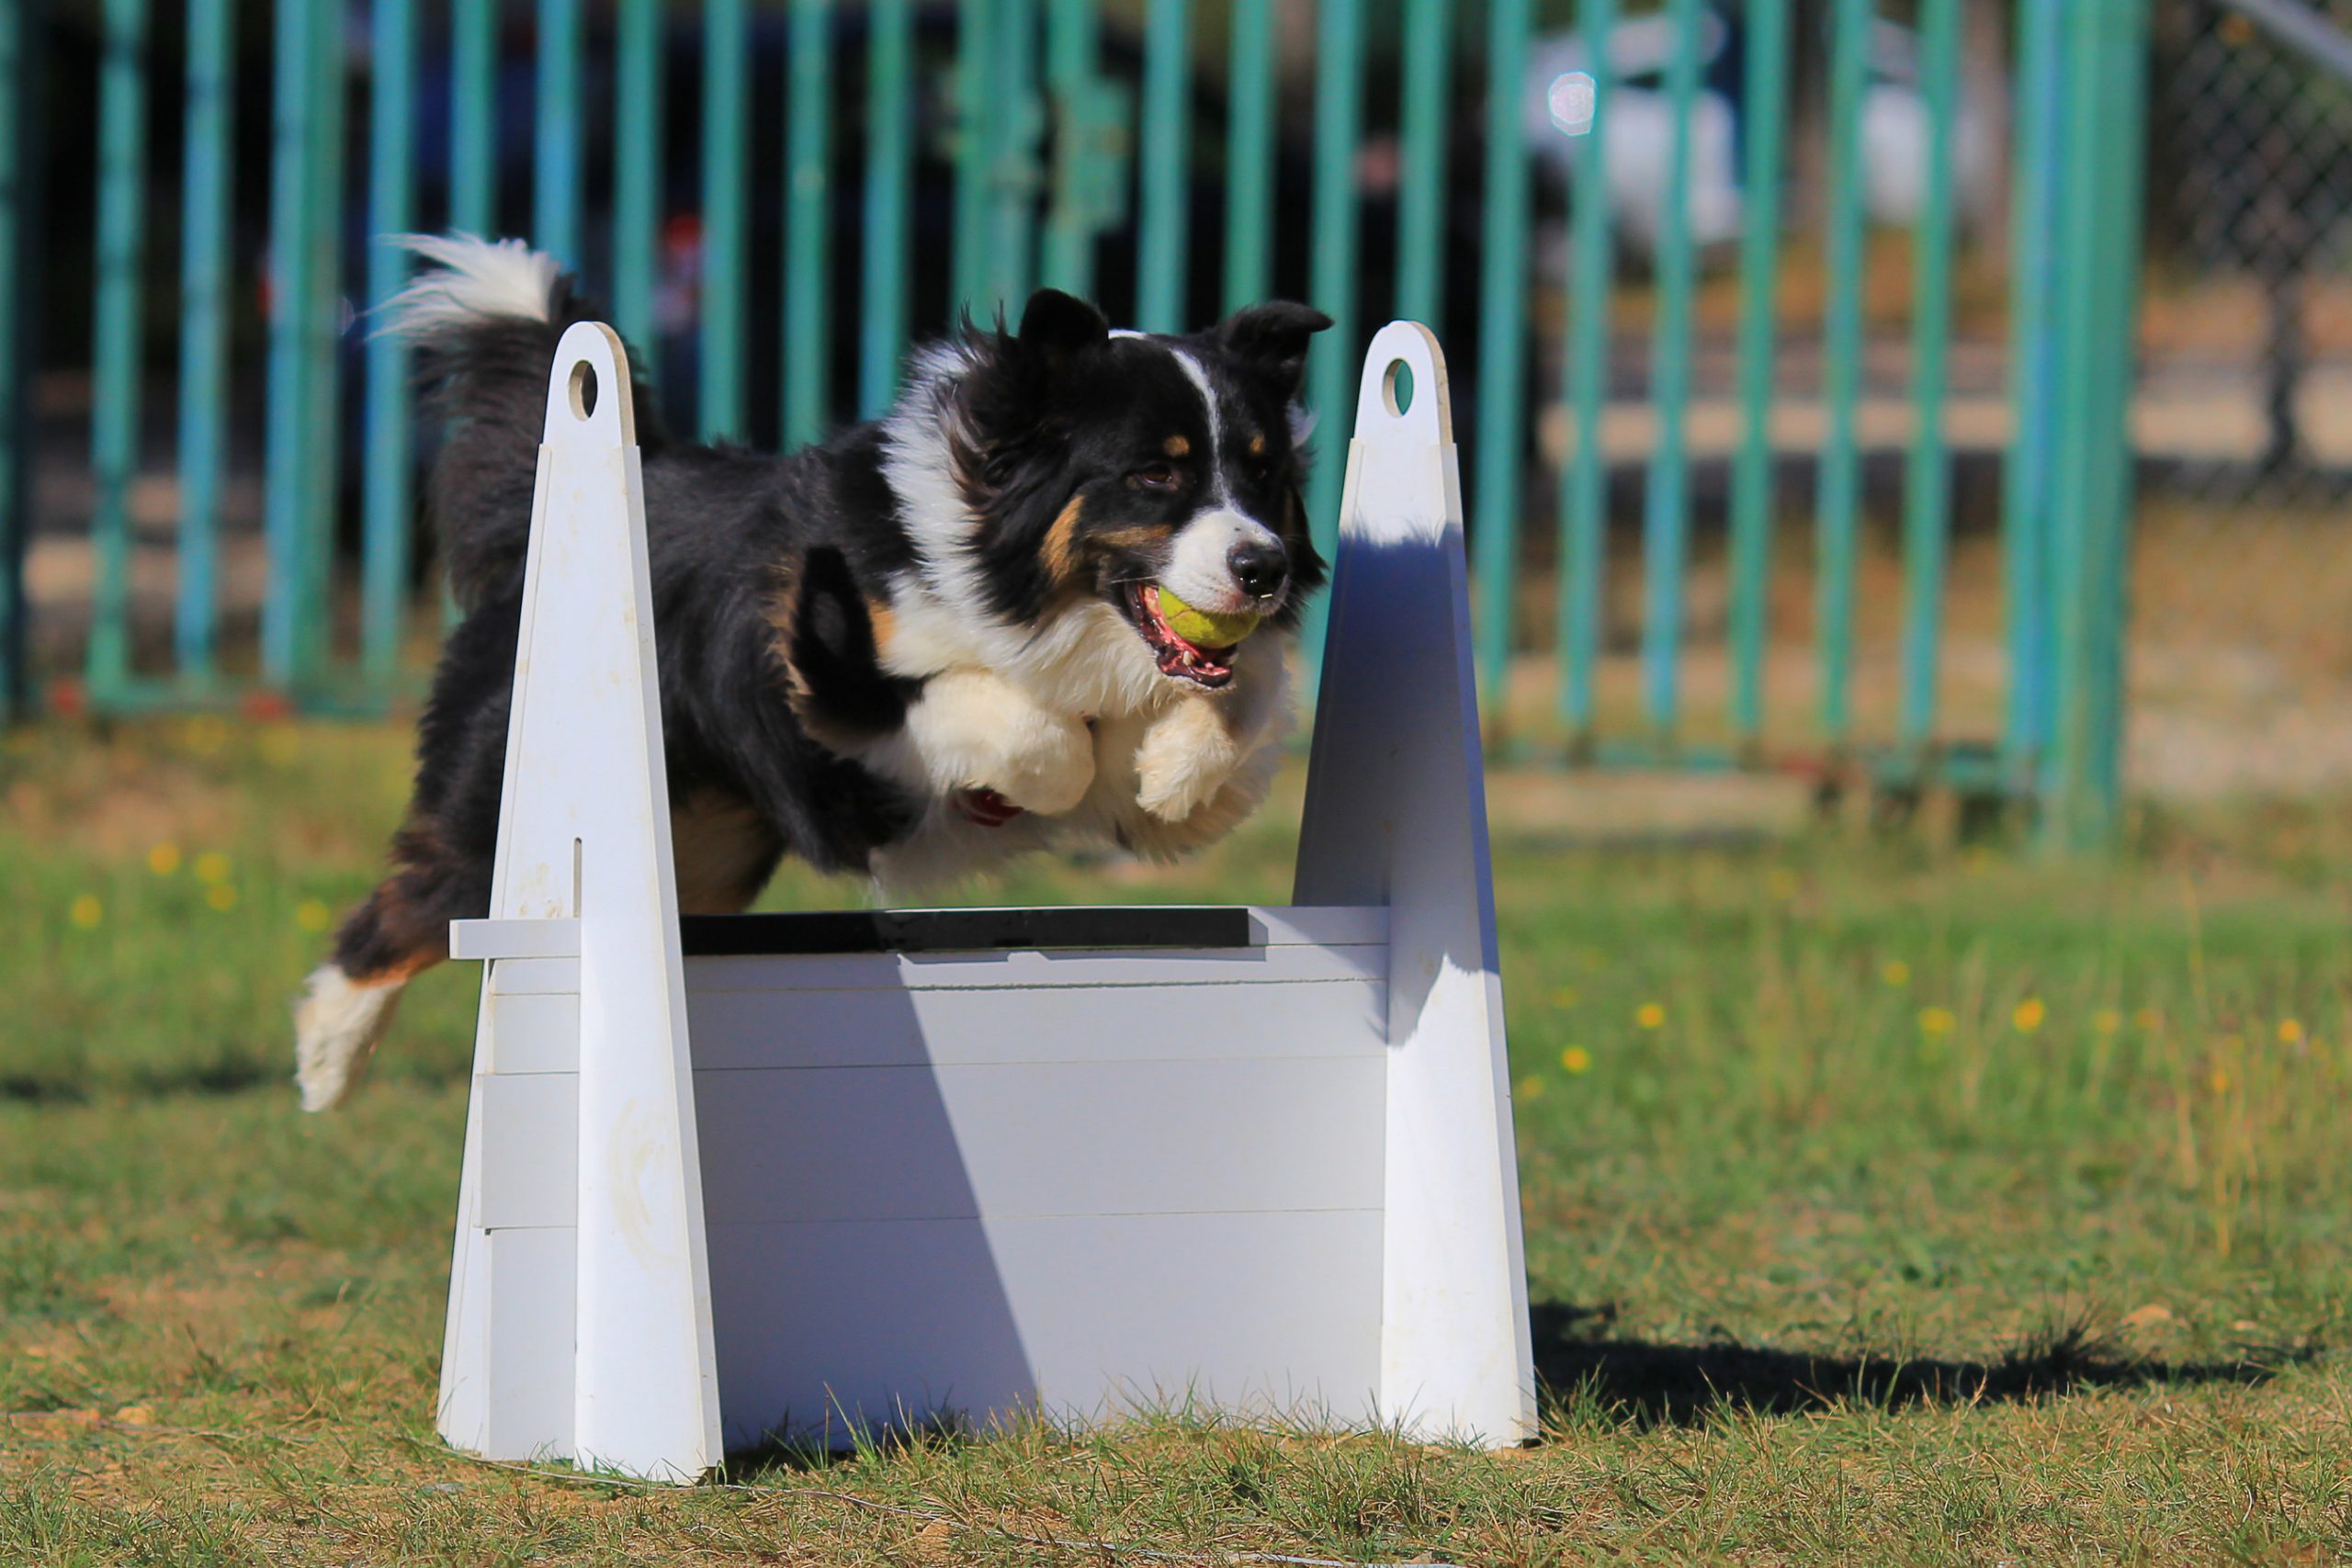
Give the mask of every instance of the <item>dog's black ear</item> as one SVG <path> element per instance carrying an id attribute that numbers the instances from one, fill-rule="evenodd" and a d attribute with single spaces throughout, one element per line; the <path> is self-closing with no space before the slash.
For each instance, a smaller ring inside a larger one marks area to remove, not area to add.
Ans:
<path id="1" fill-rule="evenodd" d="M 1219 346 L 1273 386 L 1285 402 L 1295 398 L 1300 389 L 1310 336 L 1333 325 L 1332 318 L 1308 306 L 1288 301 L 1272 301 L 1238 310 L 1215 329 L 1213 336 Z"/>
<path id="2" fill-rule="evenodd" d="M 1095 306 L 1072 295 L 1053 288 L 1041 288 L 1032 295 L 1023 313 L 1017 342 L 1023 354 L 1043 363 L 1049 370 L 1062 368 L 1090 351 L 1104 344 L 1108 340 L 1109 321 Z"/>

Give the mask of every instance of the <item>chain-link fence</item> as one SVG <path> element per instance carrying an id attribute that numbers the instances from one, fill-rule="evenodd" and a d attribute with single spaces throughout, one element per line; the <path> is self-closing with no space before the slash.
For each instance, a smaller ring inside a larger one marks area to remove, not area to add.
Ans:
<path id="1" fill-rule="evenodd" d="M 2329 62 L 2352 57 L 2352 0 L 2161 0 L 2156 9 L 2149 251 L 2141 378 L 2134 416 L 2143 473 L 2136 552 L 2131 773 L 2137 786 L 2165 797 L 2332 791 L 2352 785 L 2352 544 L 2344 528 L 2352 500 L 2352 81 Z"/>

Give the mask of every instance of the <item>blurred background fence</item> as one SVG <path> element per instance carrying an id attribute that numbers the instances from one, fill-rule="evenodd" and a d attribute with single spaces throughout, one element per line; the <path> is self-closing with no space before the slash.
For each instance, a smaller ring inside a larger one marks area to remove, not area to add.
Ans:
<path id="1" fill-rule="evenodd" d="M 1148 329 L 1184 330 L 1268 293 L 1310 299 L 1343 322 L 1313 362 L 1308 398 L 1329 419 L 1309 503 L 1327 535 L 1337 516 L 1338 439 L 1364 333 L 1393 314 L 1436 323 L 1453 361 L 1476 567 L 1482 682 L 1498 749 L 1576 765 L 1797 768 L 1829 781 L 2036 802 L 2061 837 L 2097 837 L 2123 786 L 2207 793 L 2352 780 L 2352 558 L 2330 513 L 2352 481 L 2352 281 L 2346 275 L 2352 0 L 8 0 L 0 21 L 0 676 L 16 703 L 119 712 L 245 703 L 369 713 L 414 695 L 440 626 L 398 346 L 368 335 L 365 311 L 403 281 L 403 258 L 373 236 L 418 227 L 526 235 L 574 265 L 651 368 L 681 427 L 787 446 L 887 405 L 908 342 L 1054 283 Z"/>

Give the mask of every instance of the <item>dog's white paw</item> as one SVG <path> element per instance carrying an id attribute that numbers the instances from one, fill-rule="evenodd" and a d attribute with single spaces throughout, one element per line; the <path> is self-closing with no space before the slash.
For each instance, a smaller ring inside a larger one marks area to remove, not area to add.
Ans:
<path id="1" fill-rule="evenodd" d="M 1166 823 L 1182 823 L 1218 793 L 1242 760 L 1243 750 L 1219 705 L 1204 698 L 1179 702 L 1148 727 L 1136 751 L 1137 802 L 1146 812 Z"/>
<path id="2" fill-rule="evenodd" d="M 334 964 L 320 966 L 310 977 L 308 994 L 296 1004 L 294 1014 L 297 1035 L 297 1077 L 303 1110 L 315 1112 L 332 1109 L 346 1100 L 389 1024 L 403 987 L 398 979 L 367 986 L 353 982 Z"/>
<path id="3" fill-rule="evenodd" d="M 1095 763 L 1092 736 L 1083 720 L 1046 708 L 1010 682 L 983 671 L 955 671 L 931 678 L 907 715 L 906 728 L 930 778 L 943 790 L 986 787 L 1013 805 L 1046 817 L 1067 812 L 1078 805 L 1093 782 Z"/>

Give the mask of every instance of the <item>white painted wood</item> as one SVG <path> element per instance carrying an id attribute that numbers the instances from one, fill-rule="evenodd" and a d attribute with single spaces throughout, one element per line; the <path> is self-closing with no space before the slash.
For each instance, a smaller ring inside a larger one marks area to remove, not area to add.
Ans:
<path id="1" fill-rule="evenodd" d="M 1366 356 L 1347 479 L 1295 894 L 1299 904 L 1386 904 L 1390 911 L 1389 1030 L 1394 1054 L 1387 1089 L 1383 1412 L 1421 1432 L 1506 1445 L 1534 1435 L 1535 1403 L 1470 636 L 1459 482 L 1442 356 L 1431 333 L 1416 323 L 1394 322 L 1374 337 Z M 1410 403 L 1399 409 L 1397 367 L 1410 373 Z"/>
<path id="2" fill-rule="evenodd" d="M 514 958 L 578 958 L 580 952 L 580 923 L 574 919 L 455 919 L 450 922 L 450 957 L 460 960 L 491 960 Z"/>
<path id="3" fill-rule="evenodd" d="M 1385 906 L 1292 907 L 1274 908 L 1252 907 L 1250 911 L 1255 942 L 1261 946 L 1306 945 L 1322 947 L 1363 946 L 1385 950 L 1388 940 L 1388 912 Z"/>
<path id="4" fill-rule="evenodd" d="M 573 1390 L 571 1431 L 545 1434 L 544 1449 L 638 1474 L 692 1479 L 721 1457 L 702 1208 L 643 515 L 625 355 L 609 328 L 584 322 L 565 333 L 552 369 L 526 583 L 491 915 L 495 921 L 578 919 L 580 1008 Z M 560 1148 L 535 1150 L 538 1169 L 562 1169 Z M 493 1327 L 492 1362 L 520 1353 Z M 516 1435 L 493 1424 L 493 1440 L 507 1448 Z M 472 1261 L 461 1236 L 456 1266 Z"/>
<path id="5" fill-rule="evenodd" d="M 576 1169 L 580 1076 L 563 1072 L 503 1073 L 483 1076 L 479 1104 L 483 1138 L 481 1190 L 473 1223 L 491 1232 L 511 1227 L 572 1227 L 577 1224 L 578 1184 L 544 1179 L 547 1172 Z"/>
<path id="6" fill-rule="evenodd" d="M 1374 1418 L 1380 1342 L 1380 1213 L 1367 1211 L 712 1225 L 713 1280 L 729 1444 L 780 1429 L 841 1438 L 846 1416 L 878 1427 L 949 1411 L 979 1424 L 1026 1410 L 1091 1420 L 1194 1399 L 1244 1416 L 1276 1415 L 1341 1426 Z"/>
<path id="7" fill-rule="evenodd" d="M 564 1459 L 575 1453 L 576 1358 L 576 1232 L 569 1228 L 514 1228 L 485 1232 L 491 1304 L 491 1333 L 500 1350 L 487 1382 L 483 1452 L 526 1460 Z"/>
<path id="8" fill-rule="evenodd" d="M 1332 1061 L 1152 1061 L 697 1073 L 710 1223 L 1004 1217 L 1374 1208 L 1381 1204 L 1383 1062 L 1367 1058 Z"/>
<path id="9" fill-rule="evenodd" d="M 518 958 L 493 961 L 489 966 L 499 994 L 505 996 L 541 994 L 577 996 L 580 990 L 580 966 L 577 958 Z"/>
<path id="10" fill-rule="evenodd" d="M 536 993 L 500 991 L 486 1004 L 492 1022 L 492 1070 L 500 1075 L 578 1072 L 580 1009 L 577 991 Z"/>
<path id="11" fill-rule="evenodd" d="M 731 1443 L 955 1411 L 979 1418 L 1033 1409 L 1091 1419 L 1174 1402 L 1506 1443 L 1532 1432 L 1533 1401 L 1454 466 L 1441 359 L 1425 332 L 1398 323 L 1374 340 L 1350 468 L 1295 907 L 1250 910 L 1245 947 L 681 957 L 637 461 L 623 396 L 574 404 L 572 367 L 625 387 L 618 344 L 599 327 L 571 330 L 553 376 L 526 592 L 492 916 L 452 931 L 458 955 L 486 959 L 438 1416 L 448 1440 L 498 1458 L 571 1457 L 645 1476 L 691 1479 Z M 1417 396 L 1400 412 L 1381 392 L 1392 363 L 1409 364 Z"/>
<path id="12" fill-rule="evenodd" d="M 1384 981 L 1363 980 L 1245 985 L 991 989 L 702 989 L 695 960 L 688 960 L 688 1007 L 698 1069 L 865 1067 L 993 1063 L 1338 1057 L 1385 1058 L 1386 992 Z"/>
<path id="13" fill-rule="evenodd" d="M 491 1269 L 488 1237 L 478 1224 L 483 1153 L 482 1101 L 485 1074 L 492 1059 L 493 1003 L 497 994 L 495 965 L 484 968 L 477 1022 L 476 1071 L 470 1081 L 455 1233 L 450 1286 L 446 1312 L 441 1382 L 435 1406 L 435 1428 L 452 1446 L 490 1454 L 489 1381 L 494 1357 L 490 1304 Z"/>

